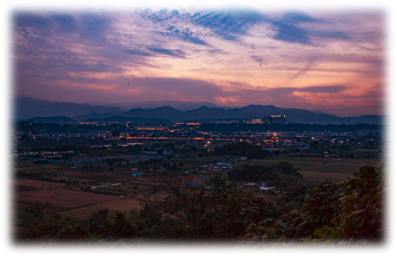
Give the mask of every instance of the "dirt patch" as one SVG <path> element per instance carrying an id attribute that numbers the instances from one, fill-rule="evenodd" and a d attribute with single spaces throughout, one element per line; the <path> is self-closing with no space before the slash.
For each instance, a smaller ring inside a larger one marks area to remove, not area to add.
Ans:
<path id="1" fill-rule="evenodd" d="M 25 186 L 35 188 L 42 188 L 42 181 L 40 180 L 22 179 L 14 179 L 13 182 L 14 186 Z M 51 182 L 51 187 L 53 188 L 66 186 L 69 184 L 65 183 L 55 182 Z M 48 181 L 43 181 L 43 186 L 46 188 L 50 188 L 50 182 Z"/>
<path id="2" fill-rule="evenodd" d="M 299 171 L 300 174 L 302 174 L 304 179 L 313 180 L 330 180 L 336 182 L 340 182 L 345 180 L 349 177 L 353 177 L 353 175 L 345 173 L 335 173 L 327 172 L 307 171 Z"/>
<path id="3" fill-rule="evenodd" d="M 132 176 L 128 173 L 122 173 L 107 171 L 105 173 L 105 177 L 103 171 L 102 172 L 92 171 L 84 171 L 80 172 L 74 171 L 69 171 L 65 173 L 69 178 L 74 179 L 82 179 L 98 181 L 99 180 L 125 180 L 130 178 Z"/>
<path id="4" fill-rule="evenodd" d="M 68 207 L 73 208 L 83 206 L 89 204 L 103 203 L 108 202 L 120 200 L 120 198 L 116 196 L 97 194 L 92 193 L 88 192 L 84 192 L 62 189 L 41 189 L 33 191 L 25 191 L 18 193 L 15 197 L 15 199 L 19 199 L 37 202 L 44 203 L 48 203 L 62 207 Z"/>
<path id="5" fill-rule="evenodd" d="M 10 184 L 0 184 L 2 185 L 2 189 L 3 193 L 9 193 L 21 191 L 27 191 L 37 189 L 37 188 L 30 187 L 26 186 Z"/>
<path id="6" fill-rule="evenodd" d="M 74 218 L 83 219 L 89 218 L 94 212 L 99 212 L 97 211 L 103 209 L 107 208 L 110 211 L 118 211 L 122 212 L 127 213 L 134 209 L 140 210 L 142 208 L 137 200 L 119 197 L 119 199 L 117 200 L 112 201 L 95 205 L 84 207 L 68 211 L 60 212 L 61 216 L 70 216 Z"/>

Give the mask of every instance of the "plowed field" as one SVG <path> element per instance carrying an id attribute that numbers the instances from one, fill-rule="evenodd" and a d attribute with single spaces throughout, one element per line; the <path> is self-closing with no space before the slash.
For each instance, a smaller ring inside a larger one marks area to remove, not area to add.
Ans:
<path id="1" fill-rule="evenodd" d="M 84 192 L 71 190 L 61 189 L 38 189 L 40 190 L 29 191 L 25 191 L 21 192 L 16 195 L 16 199 L 20 199 L 37 202 L 44 203 L 48 203 L 62 207 L 66 207 L 73 208 L 83 206 L 89 204 L 93 204 L 109 202 L 121 199 L 116 196 L 108 195 L 96 194 L 88 192 Z"/>
<path id="2" fill-rule="evenodd" d="M 15 179 L 14 178 L 13 183 L 15 186 L 23 186 L 35 188 L 42 188 L 42 181 L 38 180 L 24 179 Z M 68 184 L 64 183 L 56 182 L 51 182 L 51 187 L 53 188 L 66 186 Z M 43 186 L 46 188 L 50 188 L 50 182 L 48 181 L 43 181 Z"/>

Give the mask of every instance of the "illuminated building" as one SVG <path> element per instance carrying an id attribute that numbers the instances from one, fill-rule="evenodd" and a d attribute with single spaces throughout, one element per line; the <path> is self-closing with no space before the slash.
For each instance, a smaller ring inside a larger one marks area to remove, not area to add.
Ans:
<path id="1" fill-rule="evenodd" d="M 169 127 L 167 126 L 136 126 L 134 127 L 136 130 L 147 131 L 165 131 L 169 129 Z"/>
<path id="2" fill-rule="evenodd" d="M 264 122 L 260 119 L 252 119 L 251 112 L 250 110 L 250 119 L 249 121 L 245 121 L 246 124 L 260 124 Z"/>
<path id="3" fill-rule="evenodd" d="M 263 119 L 252 119 L 249 121 L 244 122 L 247 124 L 260 124 L 265 123 L 261 120 Z"/>
<path id="4" fill-rule="evenodd" d="M 266 115 L 268 116 L 264 116 L 263 121 L 266 124 L 273 124 L 277 123 L 281 124 L 285 124 L 287 123 L 285 117 L 285 115 Z"/>

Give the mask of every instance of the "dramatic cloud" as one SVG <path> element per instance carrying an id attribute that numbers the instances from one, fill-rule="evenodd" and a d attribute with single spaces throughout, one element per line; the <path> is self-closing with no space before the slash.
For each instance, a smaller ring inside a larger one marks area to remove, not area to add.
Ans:
<path id="1" fill-rule="evenodd" d="M 262 66 L 262 63 L 264 59 L 262 57 L 253 55 L 251 57 L 254 61 L 258 62 L 260 67 Z"/>
<path id="2" fill-rule="evenodd" d="M 330 85 L 328 86 L 312 86 L 299 89 L 300 92 L 321 93 L 337 93 L 343 91 L 347 89 L 347 86 L 341 85 Z"/>
<path id="3" fill-rule="evenodd" d="M 177 49 L 177 50 L 164 49 L 160 48 L 148 48 L 148 50 L 158 53 L 167 55 L 177 57 L 182 57 L 182 59 L 185 55 L 185 53 L 181 50 Z"/>
<path id="4" fill-rule="evenodd" d="M 384 76 L 383 14 L 378 12 L 289 12 L 273 13 L 260 10 L 136 9 L 125 13 L 81 12 L 62 13 L 58 12 L 18 12 L 13 15 L 13 58 L 15 94 L 51 100 L 106 103 L 153 100 L 206 101 L 222 105 L 235 106 L 258 104 L 314 109 L 349 115 L 349 109 L 356 114 L 361 109 L 363 114 L 376 114 L 384 100 Z M 345 112 L 340 111 L 344 106 Z"/>

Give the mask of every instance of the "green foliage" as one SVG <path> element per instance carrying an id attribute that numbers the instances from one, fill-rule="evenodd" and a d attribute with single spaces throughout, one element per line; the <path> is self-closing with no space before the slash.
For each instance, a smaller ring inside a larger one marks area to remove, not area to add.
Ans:
<path id="1" fill-rule="evenodd" d="M 21 141 L 25 141 L 23 142 L 27 141 L 25 142 L 32 141 L 32 138 L 28 135 L 26 133 L 23 133 L 22 137 L 21 135 Z"/>
<path id="2" fill-rule="evenodd" d="M 369 239 L 378 239 L 382 236 L 381 231 L 383 227 L 382 219 L 384 212 L 384 207 L 382 195 L 384 191 L 383 184 L 384 175 L 382 168 L 376 169 L 370 166 L 365 166 L 359 169 L 359 173 L 354 174 L 354 178 L 346 180 L 346 181 L 338 185 L 338 189 L 334 195 L 334 201 L 332 206 L 338 214 L 331 220 L 343 237 L 350 238 L 354 237 L 356 239 L 364 238 Z"/>
<path id="3" fill-rule="evenodd" d="M 290 163 L 285 162 L 281 162 L 273 166 L 255 165 L 245 164 L 241 166 L 236 167 L 232 170 L 228 172 L 228 176 L 230 180 L 234 180 L 247 182 L 264 181 L 271 181 L 272 185 L 279 186 L 303 186 L 307 184 L 303 181 L 302 176 L 297 171 Z"/>
<path id="4" fill-rule="evenodd" d="M 172 166 L 171 165 L 168 171 L 170 172 L 179 173 L 180 171 L 176 162 L 174 162 Z"/>
<path id="5" fill-rule="evenodd" d="M 76 220 L 68 218 L 62 218 L 58 215 L 44 216 L 43 210 L 44 205 L 32 205 L 24 210 L 23 221 L 24 229 L 19 230 L 17 234 L 18 239 L 43 240 L 71 240 L 88 241 L 97 240 L 116 241 L 120 239 L 147 238 L 158 240 L 221 240 L 236 240 L 241 238 L 250 241 L 281 242 L 304 239 L 306 243 L 312 241 L 320 241 L 326 243 L 333 243 L 342 240 L 378 240 L 382 237 L 384 208 L 382 202 L 384 176 L 382 168 L 377 169 L 365 165 L 350 179 L 337 185 L 328 181 L 311 188 L 297 186 L 274 202 L 255 196 L 224 177 L 214 176 L 211 190 L 207 190 L 204 186 L 198 187 L 191 186 L 191 179 L 185 175 L 179 175 L 174 171 L 165 172 L 153 178 L 164 185 L 160 187 L 169 194 L 164 199 L 157 196 L 141 199 L 142 211 L 132 211 L 128 216 L 119 212 L 111 213 L 106 209 L 96 212 L 87 220 Z M 276 174 L 295 178 L 296 169 L 287 163 L 280 163 L 270 168 Z M 253 166 L 253 170 L 265 171 L 266 167 Z"/>
<path id="6" fill-rule="evenodd" d="M 250 182 L 259 181 L 265 181 L 277 179 L 278 177 L 277 173 L 270 166 L 256 165 L 245 164 L 241 166 L 229 171 L 228 174 L 229 179 L 231 180 L 246 181 Z"/>
<path id="7" fill-rule="evenodd" d="M 36 204 L 31 205 L 26 208 L 26 212 L 30 215 L 31 218 L 38 220 L 42 219 L 44 215 L 43 214 L 43 206 L 39 205 L 41 204 L 36 203 Z"/>
<path id="8" fill-rule="evenodd" d="M 117 212 L 112 216 L 106 208 L 93 214 L 88 221 L 80 221 L 58 222 L 52 223 L 49 229 L 38 237 L 40 242 L 36 241 L 36 249 L 32 252 L 39 253 L 80 254 L 84 255 L 88 253 L 122 253 L 137 252 L 146 254 L 159 252 L 149 243 L 147 239 L 136 237 L 136 227 L 123 213 Z"/>
<path id="9" fill-rule="evenodd" d="M 95 189 L 94 190 L 90 189 L 88 191 L 92 193 L 99 194 L 109 195 L 118 196 L 125 196 L 126 194 L 126 192 L 120 192 L 110 191 L 106 191 L 106 188 L 102 188 L 101 190 Z"/>
<path id="10" fill-rule="evenodd" d="M 112 131 L 112 137 L 119 137 L 120 136 L 120 132 L 116 129 Z"/>
<path id="11" fill-rule="evenodd" d="M 220 176 L 215 176 L 212 184 L 214 189 L 209 192 L 203 187 L 191 187 L 184 190 L 177 186 L 171 186 L 169 196 L 163 199 L 158 198 L 142 200 L 143 210 L 140 211 L 140 218 L 138 226 L 138 233 L 142 235 L 159 239 L 209 239 L 213 240 L 234 239 L 245 234 L 245 231 L 250 223 L 257 223 L 265 218 L 274 218 L 285 212 L 276 204 L 268 201 L 263 198 L 256 198 L 251 193 L 239 188 L 232 182 Z"/>
<path id="12" fill-rule="evenodd" d="M 252 224 L 248 229 L 245 238 L 249 240 L 256 240 L 260 238 L 264 241 L 283 241 L 297 239 L 301 239 L 313 235 L 323 240 L 327 240 L 353 239 L 357 241 L 361 239 L 378 240 L 382 238 L 383 224 L 382 226 L 383 212 L 382 196 L 383 192 L 383 180 L 384 176 L 382 168 L 376 169 L 374 167 L 364 166 L 351 178 L 338 185 L 334 184 L 329 181 L 323 183 L 309 190 L 305 197 L 305 201 L 301 208 L 283 215 L 276 219 L 267 219 L 257 224 Z"/>
<path id="13" fill-rule="evenodd" d="M 298 169 L 293 167 L 292 164 L 291 164 L 287 162 L 282 161 L 277 164 L 273 166 L 273 169 L 278 172 L 284 174 L 290 174 L 299 177 L 303 177 L 297 172 L 298 170 Z"/>

